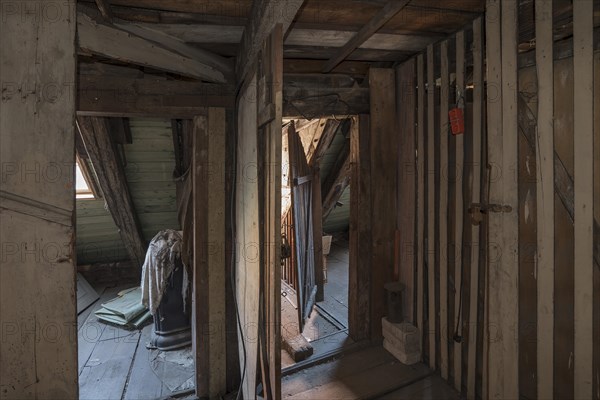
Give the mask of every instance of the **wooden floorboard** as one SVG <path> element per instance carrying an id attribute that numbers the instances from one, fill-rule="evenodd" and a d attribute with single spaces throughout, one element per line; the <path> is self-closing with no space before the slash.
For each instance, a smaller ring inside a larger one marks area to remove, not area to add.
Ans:
<path id="1" fill-rule="evenodd" d="M 140 337 L 139 331 L 130 332 L 113 326 L 106 326 L 100 338 L 80 375 L 80 400 L 88 399 L 93 400 L 103 399 L 110 400 L 116 399 L 121 400 Z"/>
<path id="2" fill-rule="evenodd" d="M 142 329 L 138 347 L 133 362 L 129 378 L 123 398 L 125 400 L 137 400 L 154 399 L 171 394 L 170 390 L 160 381 L 153 371 L 150 365 L 150 351 L 146 347 L 146 343 L 150 341 L 153 328 L 152 323 Z"/>
<path id="3" fill-rule="evenodd" d="M 91 306 L 89 308 L 89 312 L 86 319 L 79 325 L 78 334 L 78 358 L 79 374 L 81 375 L 83 369 L 95 348 L 103 333 L 107 325 L 98 321 L 94 313 L 96 311 L 101 307 L 101 304 L 115 297 L 117 293 L 126 287 L 113 287 L 111 288 L 107 288 L 100 294 L 100 298 Z"/>
<path id="4" fill-rule="evenodd" d="M 452 388 L 438 375 L 432 375 L 402 388 L 377 398 L 377 400 L 411 400 L 415 399 L 440 400 L 460 400 L 460 394 Z"/>
<path id="5" fill-rule="evenodd" d="M 119 399 L 137 400 L 158 398 L 171 394 L 170 390 L 162 383 L 152 370 L 150 364 L 150 354 L 145 345 L 150 339 L 153 325 L 147 325 L 140 331 L 131 331 L 99 322 L 94 314 L 105 302 L 115 297 L 119 291 L 129 288 L 130 285 L 102 289 L 94 288 L 100 293 L 100 299 L 86 310 L 86 317 L 81 319 L 82 313 L 79 317 L 78 341 L 80 399 Z"/>
<path id="6" fill-rule="evenodd" d="M 424 365 L 419 363 L 412 366 L 405 365 L 392 358 L 386 357 L 379 353 L 380 362 L 368 367 L 359 358 L 351 356 L 360 355 L 366 356 L 378 352 L 380 348 L 371 348 L 327 364 L 311 368 L 298 374 L 310 384 L 304 391 L 292 391 L 285 381 L 283 385 L 283 397 L 290 399 L 342 399 L 346 400 L 375 398 L 390 392 L 405 385 L 413 383 L 431 374 L 430 370 Z M 337 372 L 345 368 L 347 372 L 342 374 Z M 328 369 L 324 374 L 323 368 Z M 323 376 L 327 375 L 327 379 Z"/>
<path id="7" fill-rule="evenodd" d="M 344 379 L 349 376 L 385 363 L 393 362 L 395 359 L 385 350 L 381 347 L 367 349 L 349 354 L 325 364 L 321 364 L 291 375 L 284 377 L 282 381 L 282 399 L 290 395 L 301 393 L 335 380 Z"/>

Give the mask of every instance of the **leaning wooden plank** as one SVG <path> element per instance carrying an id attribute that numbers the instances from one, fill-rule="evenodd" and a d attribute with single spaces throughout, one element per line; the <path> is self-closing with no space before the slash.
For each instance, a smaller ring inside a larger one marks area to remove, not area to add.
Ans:
<path id="1" fill-rule="evenodd" d="M 262 49 L 265 42 L 277 24 L 281 24 L 284 37 L 296 15 L 305 0 L 258 0 L 253 2 L 250 17 L 246 24 L 236 60 L 236 67 L 235 69 L 238 82 L 242 82 L 246 80 L 246 76 L 249 72 L 257 60 L 258 54 Z"/>
<path id="2" fill-rule="evenodd" d="M 440 280 L 440 352 L 441 374 L 444 379 L 448 380 L 448 334 L 449 330 L 447 301 L 448 297 L 448 229 L 447 225 L 448 217 L 448 141 L 449 129 L 448 122 L 449 118 L 448 114 L 449 104 L 449 73 L 448 50 L 448 41 L 441 42 L 441 79 L 440 102 L 440 141 L 439 145 L 440 150 L 439 173 L 440 178 L 439 195 L 439 220 L 438 224 L 439 234 Z"/>
<path id="3" fill-rule="evenodd" d="M 77 17 L 79 47 L 81 52 L 102 56 L 137 65 L 145 66 L 211 82 L 223 83 L 227 82 L 226 74 L 214 67 L 171 50 L 157 45 L 141 37 L 131 35 L 130 33 L 95 21 L 87 15 L 80 13 Z"/>
<path id="4" fill-rule="evenodd" d="M 393 1 L 388 1 L 376 15 L 340 49 L 337 54 L 332 57 L 322 68 L 322 72 L 326 73 L 332 70 L 350 54 L 366 41 L 386 23 L 405 7 L 411 0 L 395 0 Z"/>
<path id="5" fill-rule="evenodd" d="M 498 2 L 490 0 L 488 6 L 500 7 L 500 23 L 488 20 L 488 88 L 490 80 L 495 84 L 497 72 L 501 77 L 501 85 L 497 86 L 501 92 L 501 101 L 493 97 L 493 92 L 488 89 L 488 103 L 491 107 L 488 111 L 488 142 L 489 164 L 499 172 L 502 176 L 495 175 L 490 186 L 489 203 L 501 205 L 503 212 L 489 212 L 489 243 L 495 244 L 490 252 L 489 271 L 487 281 L 488 320 L 487 325 L 488 344 L 487 373 L 487 398 L 518 398 L 518 372 L 515 366 L 518 362 L 518 343 L 513 336 L 518 323 L 518 247 L 514 244 L 518 242 L 518 202 L 517 155 L 518 151 L 517 90 L 517 4 L 512 2 Z M 496 44 L 500 43 L 500 51 L 496 52 Z"/>
<path id="6" fill-rule="evenodd" d="M 417 88 L 418 94 L 417 105 L 417 225 L 416 252 L 417 262 L 416 266 L 417 270 L 417 310 L 416 323 L 421 332 L 421 337 L 425 336 L 424 335 L 424 272 L 426 264 L 426 254 L 424 246 L 425 208 L 426 203 L 425 194 L 425 158 L 426 154 L 425 141 L 425 74 L 424 57 L 421 53 L 417 58 Z"/>
<path id="7" fill-rule="evenodd" d="M 429 365 L 431 369 L 436 370 L 436 342 L 435 321 L 436 317 L 435 304 L 435 220 L 435 181 L 434 177 L 435 163 L 435 92 L 434 65 L 434 48 L 431 44 L 427 49 L 427 109 L 428 113 L 427 120 L 427 168 L 426 172 L 427 188 L 427 205 L 426 209 L 427 221 L 427 242 L 426 246 L 428 277 L 428 321 L 429 359 Z"/>
<path id="8" fill-rule="evenodd" d="M 462 299 L 461 288 L 462 273 L 463 229 L 464 206 L 463 199 L 463 183 L 465 178 L 464 147 L 464 135 L 458 134 L 455 138 L 455 167 L 456 173 L 454 177 L 455 181 L 455 205 L 454 260 L 455 267 L 454 284 L 455 291 L 454 310 L 455 320 L 451 321 L 453 327 L 449 327 L 453 332 L 456 326 L 461 327 L 461 311 L 465 304 L 461 304 Z M 456 34 L 456 98 L 457 106 L 464 108 L 466 104 L 465 91 L 465 31 L 461 31 Z M 461 343 L 457 341 L 453 345 L 454 366 L 449 366 L 453 369 L 454 384 L 454 388 L 459 391 L 461 390 L 462 371 L 462 358 Z"/>
<path id="9" fill-rule="evenodd" d="M 594 158 L 593 124 L 594 120 L 593 108 L 594 102 L 593 92 L 594 88 L 593 23 L 594 6 L 592 1 L 575 1 L 573 7 L 574 89 L 575 96 L 574 111 L 574 191 L 574 241 L 575 245 L 574 274 L 574 398 L 592 398 L 592 378 L 593 352 L 591 351 L 593 344 L 593 301 L 593 229 L 594 207 L 593 208 L 594 178 L 593 174 Z"/>
<path id="10" fill-rule="evenodd" d="M 536 155 L 537 240 L 537 394 L 539 398 L 552 399 L 554 392 L 554 359 L 553 354 L 554 332 L 554 88 L 554 77 L 552 15 L 552 0 L 536 0 L 535 9 L 537 75 L 538 87 L 538 99 Z"/>
<path id="11" fill-rule="evenodd" d="M 106 118 L 96 117 L 79 117 L 76 122 L 97 177 L 110 213 L 117 227 L 131 259 L 138 268 L 142 267 L 146 252 L 146 244 L 143 237 L 137 215 L 133 203 L 122 164 L 110 135 Z"/>

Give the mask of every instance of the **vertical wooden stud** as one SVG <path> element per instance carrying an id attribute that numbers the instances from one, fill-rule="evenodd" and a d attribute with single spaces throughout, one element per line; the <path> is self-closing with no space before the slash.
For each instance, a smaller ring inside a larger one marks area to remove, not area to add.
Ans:
<path id="1" fill-rule="evenodd" d="M 461 326 L 461 319 L 459 310 L 461 306 L 461 284 L 462 276 L 461 271 L 462 261 L 463 211 L 463 194 L 462 185 L 464 177 L 464 135 L 457 135 L 455 138 L 455 168 L 456 172 L 454 177 L 456 186 L 455 193 L 455 229 L 454 258 L 455 270 L 454 283 L 455 293 L 454 312 L 455 320 L 451 321 L 452 325 L 449 329 L 449 337 L 452 337 L 451 332 L 453 332 L 455 326 Z M 461 31 L 456 34 L 456 92 L 457 106 L 465 109 L 466 102 L 465 93 L 465 32 Z M 454 350 L 453 354 L 454 358 L 454 365 L 449 367 L 453 368 L 454 386 L 456 390 L 460 391 L 461 387 L 462 371 L 461 344 L 457 342 L 453 342 Z"/>
<path id="2" fill-rule="evenodd" d="M 424 57 L 421 53 L 417 58 L 417 89 L 418 93 L 417 116 L 417 247 L 416 251 L 417 257 L 417 316 L 416 321 L 422 337 L 425 334 L 423 321 L 424 317 L 424 283 L 423 281 L 426 255 L 424 245 L 425 209 L 426 202 L 425 197 L 425 157 L 426 153 L 425 144 L 425 77 Z"/>
<path id="3" fill-rule="evenodd" d="M 574 276 L 574 336 L 574 398 L 592 398 L 592 389 L 593 341 L 592 337 L 593 327 L 593 220 L 594 216 L 593 197 L 594 187 L 593 164 L 594 141 L 593 137 L 594 105 L 593 90 L 594 86 L 593 31 L 593 11 L 594 6 L 592 1 L 574 1 L 573 6 L 574 89 L 575 96 L 574 111 L 574 236 L 575 250 L 574 263 L 575 267 Z"/>
<path id="4" fill-rule="evenodd" d="M 537 82 L 538 80 L 538 125 L 536 145 L 536 162 L 537 234 L 537 349 L 537 376 L 538 398 L 553 399 L 553 387 L 554 303 L 554 131 L 553 127 L 554 101 L 553 35 L 552 26 L 553 19 L 552 0 L 536 0 L 535 7 Z"/>
<path id="5" fill-rule="evenodd" d="M 441 76 L 440 105 L 440 169 L 439 174 L 440 178 L 439 211 L 439 243 L 440 275 L 440 333 L 440 347 L 441 375 L 446 381 L 448 377 L 448 332 L 449 332 L 447 300 L 448 300 L 448 228 L 447 224 L 448 218 L 448 152 L 449 118 L 448 113 L 449 109 L 448 105 L 449 101 L 449 73 L 448 50 L 448 41 L 441 42 Z"/>
<path id="6" fill-rule="evenodd" d="M 427 125 L 428 129 L 427 140 L 427 199 L 427 242 L 428 290 L 429 295 L 428 304 L 429 308 L 428 321 L 429 357 L 429 365 L 431 369 L 436 370 L 436 338 L 435 323 L 436 319 L 435 300 L 435 194 L 435 143 L 435 92 L 434 59 L 434 49 L 433 45 L 429 45 L 427 49 L 427 91 L 428 103 L 427 107 L 428 111 Z"/>

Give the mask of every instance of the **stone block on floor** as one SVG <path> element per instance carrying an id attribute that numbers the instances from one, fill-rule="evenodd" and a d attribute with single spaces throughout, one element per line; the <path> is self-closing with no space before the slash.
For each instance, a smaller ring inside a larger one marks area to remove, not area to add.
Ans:
<path id="1" fill-rule="evenodd" d="M 400 323 L 390 323 L 385 316 L 382 320 L 382 329 L 384 338 L 383 347 L 401 362 L 407 365 L 415 364 L 421 360 L 421 348 L 420 333 L 418 329 L 411 324 L 406 322 Z"/>

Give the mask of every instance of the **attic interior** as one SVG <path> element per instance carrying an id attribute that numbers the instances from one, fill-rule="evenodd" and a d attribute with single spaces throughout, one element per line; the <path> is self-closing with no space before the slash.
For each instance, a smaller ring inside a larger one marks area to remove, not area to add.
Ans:
<path id="1" fill-rule="evenodd" d="M 600 0 L 135 0 L 71 0 L 47 2 L 0 0 L 0 154 L 1 176 L 0 201 L 0 399 L 321 399 L 600 399 Z"/>

